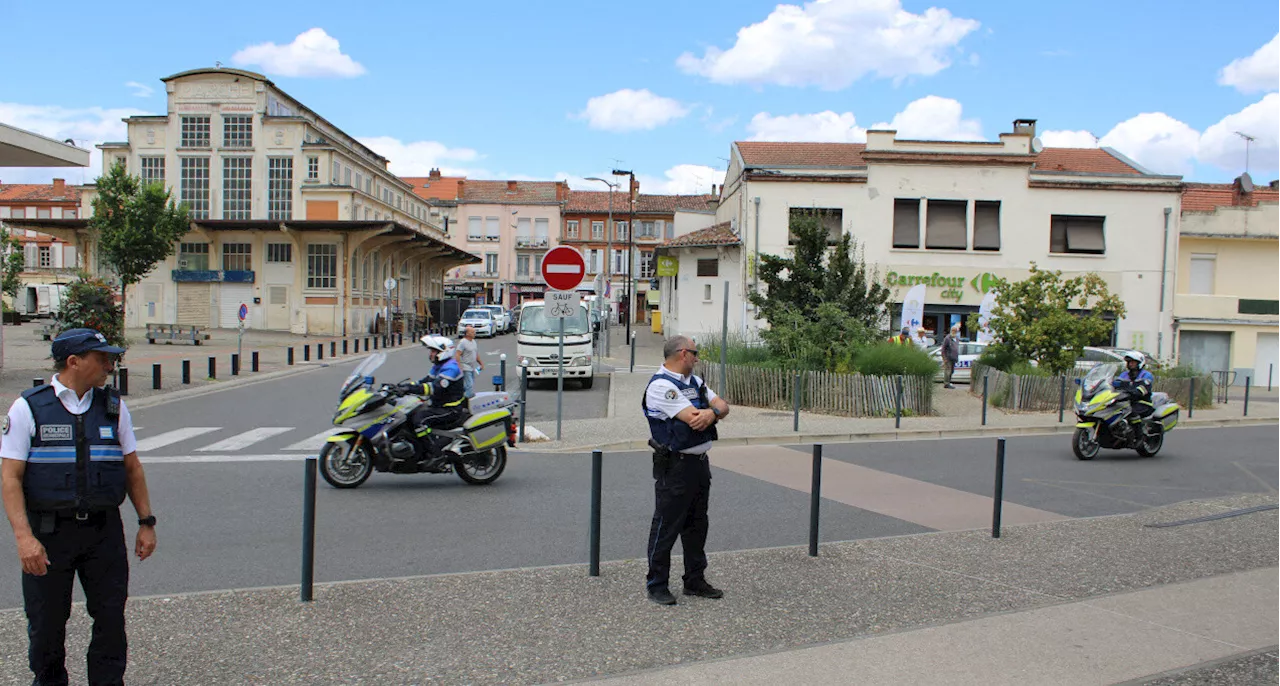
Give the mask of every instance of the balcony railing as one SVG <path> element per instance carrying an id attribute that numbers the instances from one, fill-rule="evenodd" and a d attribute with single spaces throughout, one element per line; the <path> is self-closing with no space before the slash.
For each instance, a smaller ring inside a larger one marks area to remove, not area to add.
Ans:
<path id="1" fill-rule="evenodd" d="M 547 248 L 549 245 L 549 237 L 545 236 L 518 236 L 516 239 L 516 246 L 518 249 L 523 248 L 535 249 L 536 248 Z"/>

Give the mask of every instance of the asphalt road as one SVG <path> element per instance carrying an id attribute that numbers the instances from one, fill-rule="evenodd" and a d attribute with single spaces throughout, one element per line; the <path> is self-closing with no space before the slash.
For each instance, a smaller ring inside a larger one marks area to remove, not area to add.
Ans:
<path id="1" fill-rule="evenodd" d="M 586 562 L 590 472 L 588 455 L 542 455 L 514 452 L 506 473 L 490 487 L 470 487 L 453 476 L 407 476 L 376 474 L 359 489 L 339 491 L 319 484 L 316 579 L 326 581 Z M 302 462 L 278 461 L 150 464 L 147 469 L 159 523 L 159 549 L 154 559 L 133 565 L 131 591 L 143 595 L 298 583 L 300 563 Z M 1009 440 L 1006 500 L 1073 516 L 1104 515 L 1196 498 L 1277 490 L 1277 436 L 1274 426 L 1176 431 L 1157 458 L 1103 457 L 1088 463 L 1073 459 L 1066 436 Z M 710 551 L 802 544 L 807 540 L 808 494 L 715 468 L 711 501 Z M 991 493 L 994 460 L 993 439 L 830 445 L 826 456 L 982 495 Z M 642 558 L 653 503 L 649 456 L 643 453 L 607 454 L 604 465 L 602 556 L 606 559 Z M 827 499 L 822 510 L 822 539 L 827 541 L 886 536 L 926 531 L 917 525 Z M 18 565 L 12 544 L 0 548 L 0 594 L 0 608 L 21 605 Z M 139 413 L 152 421 L 150 408 Z"/>

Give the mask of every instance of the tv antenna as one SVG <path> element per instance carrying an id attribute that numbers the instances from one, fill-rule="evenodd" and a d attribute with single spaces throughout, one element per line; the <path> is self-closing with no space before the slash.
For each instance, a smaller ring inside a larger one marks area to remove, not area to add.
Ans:
<path id="1" fill-rule="evenodd" d="M 1246 156 L 1245 173 L 1247 174 L 1249 170 L 1249 162 L 1250 144 L 1257 139 L 1256 137 L 1237 131 L 1234 134 L 1245 140 L 1246 152 Z"/>

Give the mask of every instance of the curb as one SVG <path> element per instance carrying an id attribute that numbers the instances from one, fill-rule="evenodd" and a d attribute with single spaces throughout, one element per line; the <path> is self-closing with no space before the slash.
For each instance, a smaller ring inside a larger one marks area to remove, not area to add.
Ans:
<path id="1" fill-rule="evenodd" d="M 718 447 L 807 444 L 820 443 L 827 444 L 897 441 L 960 439 L 994 436 L 1001 437 L 1070 434 L 1075 430 L 1074 423 L 1048 426 L 990 427 L 971 429 L 910 430 L 820 434 L 795 433 L 782 435 L 757 436 L 724 438 L 716 442 Z M 646 439 L 576 447 L 536 449 L 517 447 L 522 452 L 550 454 L 576 454 L 595 450 L 610 451 L 644 451 L 650 449 Z M 1246 426 L 1275 425 L 1280 419 L 1241 417 L 1180 421 L 1181 428 L 1229 428 Z"/>

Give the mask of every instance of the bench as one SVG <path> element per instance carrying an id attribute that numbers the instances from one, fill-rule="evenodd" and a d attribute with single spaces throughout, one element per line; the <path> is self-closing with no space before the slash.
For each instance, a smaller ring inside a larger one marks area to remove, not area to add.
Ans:
<path id="1" fill-rule="evenodd" d="M 166 324 L 148 323 L 146 337 L 149 344 L 154 344 L 158 341 L 166 344 L 181 343 L 189 343 L 199 346 L 202 341 L 211 339 L 209 334 L 200 332 L 198 327 L 189 325 Z"/>

